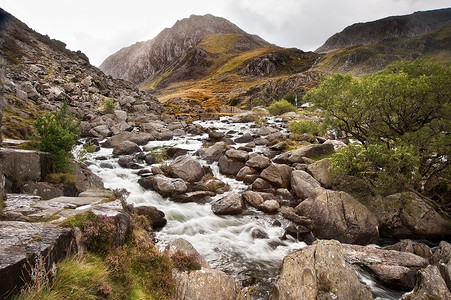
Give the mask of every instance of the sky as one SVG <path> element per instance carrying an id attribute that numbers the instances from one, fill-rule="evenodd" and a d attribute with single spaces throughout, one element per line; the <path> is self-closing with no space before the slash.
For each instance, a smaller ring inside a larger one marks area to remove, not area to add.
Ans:
<path id="1" fill-rule="evenodd" d="M 451 0 L 158 0 L 25 0 L 0 0 L 0 7 L 10 13 L 36 31 L 66 43 L 68 49 L 76 51 L 81 50 L 89 57 L 91 64 L 98 66 L 110 55 L 122 48 L 140 41 L 150 40 L 165 28 L 171 28 L 176 21 L 188 17 L 193 14 L 199 15 L 210 14 L 227 19 L 248 33 L 258 35 L 270 43 L 289 48 L 293 47 L 306 51 L 312 51 L 318 48 L 332 35 L 355 23 L 372 21 L 390 16 L 410 14 L 417 11 L 451 7 Z"/>

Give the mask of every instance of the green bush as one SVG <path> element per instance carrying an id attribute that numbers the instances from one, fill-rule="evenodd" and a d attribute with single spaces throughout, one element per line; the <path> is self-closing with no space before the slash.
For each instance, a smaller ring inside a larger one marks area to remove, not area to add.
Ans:
<path id="1" fill-rule="evenodd" d="M 102 112 L 107 114 L 112 113 L 113 113 L 115 109 L 115 105 L 113 101 L 110 99 L 109 98 L 105 98 L 103 105 Z"/>
<path id="2" fill-rule="evenodd" d="M 267 107 L 267 111 L 268 110 L 270 114 L 275 115 L 280 115 L 284 113 L 297 111 L 296 107 L 287 101 L 282 99 L 282 100 L 272 103 L 271 105 Z"/>
<path id="3" fill-rule="evenodd" d="M 314 121 L 306 120 L 304 121 L 293 121 L 289 122 L 288 128 L 291 132 L 291 138 L 297 140 L 295 139 L 299 139 L 302 134 L 306 134 L 310 135 L 314 137 L 315 136 L 321 135 L 324 133 L 322 129 L 321 125 Z"/>
<path id="4" fill-rule="evenodd" d="M 51 153 L 54 158 L 54 171 L 62 173 L 69 173 L 73 171 L 70 162 L 71 154 L 70 152 L 80 136 L 80 122 L 75 120 L 73 116 L 69 114 L 67 105 L 65 102 L 62 107 L 56 112 L 52 113 L 48 113 L 43 116 L 38 118 L 34 124 L 34 127 L 40 141 L 39 150 Z"/>

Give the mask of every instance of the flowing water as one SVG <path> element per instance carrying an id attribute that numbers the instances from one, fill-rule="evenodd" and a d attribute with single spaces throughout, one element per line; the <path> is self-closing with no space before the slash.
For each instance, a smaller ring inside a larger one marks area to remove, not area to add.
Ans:
<path id="1" fill-rule="evenodd" d="M 294 249 L 299 249 L 307 245 L 290 237 L 282 238 L 284 234 L 283 227 L 289 222 L 279 215 L 269 215 L 250 209 L 248 213 L 237 216 L 219 216 L 214 214 L 209 203 L 204 204 L 192 203 L 177 203 L 162 197 L 155 192 L 144 190 L 138 183 L 139 176 L 136 170 L 121 168 L 112 154 L 112 149 L 102 148 L 99 152 L 88 154 L 84 157 L 89 165 L 90 169 L 102 179 L 106 188 L 119 189 L 125 188 L 130 194 L 126 200 L 136 206 L 143 205 L 151 205 L 164 212 L 168 221 L 167 225 L 155 234 L 158 241 L 157 246 L 164 249 L 168 242 L 177 238 L 183 238 L 190 242 L 207 261 L 211 267 L 219 269 L 235 277 L 238 282 L 245 283 L 255 283 L 262 288 L 258 299 L 269 299 L 271 284 L 275 278 L 284 256 Z M 189 150 L 189 155 L 193 155 L 202 145 L 203 141 L 208 138 L 207 134 L 202 135 L 188 135 L 181 137 L 176 137 L 169 141 L 152 141 L 148 143 L 147 147 L 168 146 Z M 253 127 L 253 123 L 230 123 L 224 118 L 218 121 L 206 121 L 198 123 L 205 128 L 214 128 L 218 131 L 229 133 L 237 137 L 248 132 L 252 134 L 257 128 Z M 398 292 L 387 290 L 377 286 L 367 274 L 359 273 L 359 278 L 371 287 L 374 294 L 381 299 L 397 299 L 402 295 Z M 215 176 L 230 185 L 232 191 L 239 192 L 246 189 L 246 185 L 233 179 L 222 176 L 218 170 L 217 163 L 210 165 Z M 270 125 L 275 126 L 277 120 L 269 118 Z M 254 152 L 264 149 L 256 147 Z M 205 161 L 200 162 L 204 165 L 208 165 Z"/>

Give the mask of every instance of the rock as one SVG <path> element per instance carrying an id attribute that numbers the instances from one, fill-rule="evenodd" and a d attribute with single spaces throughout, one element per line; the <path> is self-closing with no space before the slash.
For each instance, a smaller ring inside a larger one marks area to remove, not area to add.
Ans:
<path id="1" fill-rule="evenodd" d="M 16 294 L 27 284 L 31 284 L 30 271 L 30 266 L 37 267 L 42 265 L 38 259 L 42 259 L 47 266 L 45 272 L 51 273 L 51 268 L 55 263 L 69 255 L 77 252 L 76 244 L 74 234 L 72 229 L 59 227 L 55 225 L 43 223 L 30 223 L 10 221 L 2 221 L 0 224 L 0 279 L 0 295 L 7 295 Z M 25 265 L 29 270 L 24 270 Z"/>
<path id="2" fill-rule="evenodd" d="M 221 271 L 213 269 L 202 268 L 201 270 L 186 272 L 181 272 L 176 270 L 173 272 L 173 276 L 176 286 L 176 292 L 175 299 L 180 300 L 184 299 L 201 300 L 205 300 L 207 294 L 209 300 L 235 300 L 240 292 L 240 288 L 235 281 L 234 278 Z"/>
<path id="3" fill-rule="evenodd" d="M 292 169 L 288 165 L 280 164 L 272 164 L 266 168 L 261 172 L 260 176 L 264 179 L 271 183 L 275 188 L 289 188 L 290 186 L 291 175 Z"/>
<path id="4" fill-rule="evenodd" d="M 211 197 L 217 195 L 213 192 L 209 191 L 193 191 L 195 192 L 190 192 L 175 196 L 170 199 L 176 202 L 180 202 L 184 203 L 189 202 L 203 203 L 207 203 L 211 202 Z"/>
<path id="5" fill-rule="evenodd" d="M 243 162 L 243 163 L 247 161 L 249 157 L 249 156 L 248 152 L 241 150 L 234 149 L 230 149 L 225 152 L 225 154 L 226 156 L 231 159 L 235 161 Z"/>
<path id="6" fill-rule="evenodd" d="M 7 149 L 0 149 L 0 161 L 6 181 L 5 190 L 8 192 L 20 192 L 21 186 L 25 183 L 29 181 L 35 182 L 44 180 L 53 170 L 53 159 L 51 154 L 43 152 L 23 150 Z"/>
<path id="7" fill-rule="evenodd" d="M 168 244 L 165 248 L 164 253 L 170 258 L 175 254 L 178 252 L 181 252 L 186 255 L 189 256 L 193 257 L 194 261 L 200 266 L 205 268 L 209 268 L 208 264 L 205 260 L 192 245 L 187 241 L 181 238 L 172 241 L 168 243 Z"/>
<path id="8" fill-rule="evenodd" d="M 181 194 L 186 192 L 188 188 L 183 180 L 178 178 L 174 179 L 175 178 L 169 178 L 161 174 L 157 175 L 139 179 L 138 182 L 143 188 L 153 190 L 157 192 L 164 197 L 172 196 Z"/>
<path id="9" fill-rule="evenodd" d="M 225 155 L 221 156 L 218 162 L 219 171 L 223 174 L 225 175 L 229 175 L 236 176 L 239 171 L 244 167 L 245 163 L 241 161 L 234 160 Z"/>
<path id="10" fill-rule="evenodd" d="M 271 184 L 265 180 L 261 178 L 257 178 L 253 181 L 252 186 L 252 190 L 257 191 L 266 191 L 271 190 Z"/>
<path id="11" fill-rule="evenodd" d="M 245 166 L 241 169 L 240 169 L 236 176 L 236 179 L 242 181 L 246 178 L 247 175 L 257 175 L 257 171 L 254 169 L 248 166 Z"/>
<path id="12" fill-rule="evenodd" d="M 246 166 L 256 169 L 262 170 L 268 167 L 271 163 L 269 159 L 270 158 L 264 157 L 266 156 L 255 154 L 257 155 L 251 155 L 249 156 L 249 160 L 246 161 Z"/>
<path id="13" fill-rule="evenodd" d="M 140 169 L 142 168 L 138 163 L 133 155 L 126 155 L 119 157 L 118 162 L 118 163 L 122 168 L 135 169 Z"/>
<path id="14" fill-rule="evenodd" d="M 213 130 L 209 132 L 208 136 L 211 141 L 222 141 L 225 137 L 225 133 Z"/>
<path id="15" fill-rule="evenodd" d="M 90 189 L 104 189 L 104 185 L 102 179 L 98 176 L 93 173 L 87 166 L 82 163 L 77 162 L 73 162 L 72 165 L 74 169 L 74 173 L 76 181 L 75 187 L 78 193 L 84 192 Z"/>
<path id="16" fill-rule="evenodd" d="M 29 182 L 22 185 L 22 187 L 21 192 L 27 194 L 40 196 L 43 200 L 47 200 L 58 197 L 64 195 L 64 189 L 63 187 L 59 185 L 57 186 L 49 183 L 43 182 Z"/>
<path id="17" fill-rule="evenodd" d="M 299 225 L 302 225 L 306 227 L 311 229 L 313 224 L 312 225 L 312 220 L 309 219 L 304 216 L 300 216 L 297 214 L 295 212 L 294 208 L 290 207 L 281 207 L 281 212 L 283 217 Z"/>
<path id="18" fill-rule="evenodd" d="M 363 205 L 350 195 L 344 192 L 324 190 L 324 192 L 316 197 L 308 198 L 299 204 L 295 210 L 298 215 L 305 216 L 313 221 L 312 233 L 319 239 L 327 239 L 334 238 L 344 243 L 361 244 L 368 244 L 377 242 L 379 238 L 377 220 L 371 212 Z"/>
<path id="19" fill-rule="evenodd" d="M 336 176 L 332 174 L 329 170 L 330 163 L 331 159 L 330 158 L 327 158 L 320 160 L 310 164 L 307 166 L 307 170 L 323 187 L 328 188 L 332 188 L 332 187 L 336 182 Z"/>
<path id="20" fill-rule="evenodd" d="M 321 186 L 319 182 L 306 172 L 301 170 L 294 170 L 291 175 L 291 187 L 294 194 L 298 197 L 303 200 L 309 197 L 315 197 L 324 192 L 324 190 Z"/>
<path id="21" fill-rule="evenodd" d="M 430 259 L 430 263 L 434 265 L 438 265 L 442 263 L 448 263 L 451 259 L 451 244 L 445 241 L 441 241 L 435 252 L 433 254 Z"/>
<path id="22" fill-rule="evenodd" d="M 213 145 L 207 148 L 203 148 L 199 149 L 197 153 L 201 159 L 205 160 L 206 162 L 212 164 L 210 163 L 216 162 L 219 160 L 222 155 L 224 155 L 228 148 L 228 146 L 223 142 L 218 142 Z"/>
<path id="23" fill-rule="evenodd" d="M 403 295 L 401 299 L 404 300 L 420 300 L 433 299 L 442 300 L 451 299 L 451 293 L 448 289 L 446 284 L 444 280 L 441 276 L 439 271 L 437 267 L 428 265 L 425 269 L 421 269 L 417 274 L 415 286 L 412 292 Z"/>
<path id="24" fill-rule="evenodd" d="M 213 202 L 211 208 L 213 212 L 214 213 L 218 215 L 235 215 L 239 214 L 243 212 L 243 205 L 242 200 L 240 195 L 234 192 L 230 193 L 229 193 L 225 196 Z"/>
<path id="25" fill-rule="evenodd" d="M 259 207 L 260 210 L 267 213 L 275 213 L 279 210 L 280 206 L 279 203 L 275 200 L 267 200 L 263 202 Z"/>
<path id="26" fill-rule="evenodd" d="M 89 132 L 93 137 L 104 138 L 110 136 L 112 133 L 108 125 L 104 124 L 96 126 Z"/>
<path id="27" fill-rule="evenodd" d="M 303 163 L 303 157 L 312 158 L 318 157 L 323 155 L 332 154 L 334 151 L 334 146 L 330 144 L 312 144 L 303 147 L 286 152 L 274 158 L 273 162 L 284 164 Z"/>
<path id="28" fill-rule="evenodd" d="M 250 191 L 247 191 L 242 194 L 243 199 L 247 202 L 247 203 L 256 208 L 260 208 L 264 201 L 263 197 L 258 193 Z"/>
<path id="29" fill-rule="evenodd" d="M 135 143 L 127 140 L 122 142 L 117 146 L 115 146 L 113 150 L 113 154 L 118 156 L 121 155 L 126 155 L 133 154 L 137 152 L 141 152 L 141 148 Z"/>
<path id="30" fill-rule="evenodd" d="M 389 287 L 400 290 L 410 290 L 413 288 L 415 275 L 418 270 L 427 266 L 429 262 L 425 259 L 412 253 L 395 251 L 396 250 L 388 250 L 373 248 L 373 247 L 343 244 L 342 246 L 345 258 L 350 262 L 358 266 L 362 266 L 373 274 L 376 279 Z"/>
<path id="31" fill-rule="evenodd" d="M 343 251 L 338 241 L 322 241 L 320 240 L 312 245 L 291 253 L 284 258 L 281 269 L 277 278 L 270 298 L 271 300 L 310 299 L 373 299 L 370 290 L 358 280 L 357 276 L 354 270 L 346 261 L 343 255 Z"/>
<path id="32" fill-rule="evenodd" d="M 190 156 L 182 156 L 177 158 L 168 166 L 168 170 L 172 176 L 183 179 L 184 181 L 192 183 L 196 182 L 202 179 L 205 174 L 204 170 L 200 164 L 197 160 Z"/>
<path id="33" fill-rule="evenodd" d="M 386 197 L 376 197 L 368 202 L 367 206 L 374 214 L 378 220 L 380 225 L 379 229 L 381 236 L 386 237 L 395 238 L 432 239 L 440 239 L 451 236 L 451 221 L 437 213 L 432 205 L 428 203 L 423 199 L 414 193 L 410 192 L 396 194 Z"/>
<path id="34" fill-rule="evenodd" d="M 157 229 L 165 226 L 167 222 L 164 212 L 161 211 L 152 206 L 138 206 L 134 208 L 134 209 L 138 215 L 142 215 L 146 217 L 152 227 L 152 229 Z"/>
<path id="35" fill-rule="evenodd" d="M 254 139 L 250 133 L 245 133 L 245 134 L 239 137 L 234 140 L 235 143 L 248 143 L 254 140 Z"/>

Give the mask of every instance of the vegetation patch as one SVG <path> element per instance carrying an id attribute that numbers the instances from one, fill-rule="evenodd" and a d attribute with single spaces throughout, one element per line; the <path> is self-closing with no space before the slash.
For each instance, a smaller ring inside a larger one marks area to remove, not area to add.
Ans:
<path id="1" fill-rule="evenodd" d="M 190 254 L 186 254 L 185 252 L 178 250 L 172 256 L 171 254 L 171 259 L 174 265 L 174 267 L 181 271 L 189 271 L 200 270 L 201 266 L 198 261 L 195 253 Z"/>
<path id="2" fill-rule="evenodd" d="M 271 105 L 267 107 L 267 111 L 268 110 L 270 114 L 278 116 L 279 115 L 289 112 L 293 112 L 297 111 L 296 107 L 286 100 L 282 99 L 282 100 L 272 103 Z"/>

